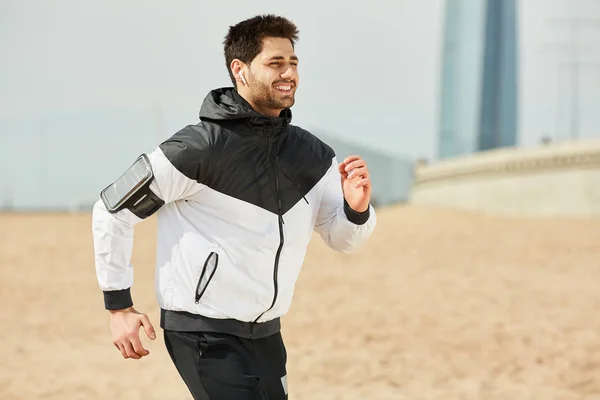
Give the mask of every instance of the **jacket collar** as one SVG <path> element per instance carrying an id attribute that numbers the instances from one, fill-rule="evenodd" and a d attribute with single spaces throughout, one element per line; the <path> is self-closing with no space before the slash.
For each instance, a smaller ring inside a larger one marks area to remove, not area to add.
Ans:
<path id="1" fill-rule="evenodd" d="M 254 115 L 250 119 L 252 125 L 271 126 L 275 128 L 284 128 L 291 122 L 292 118 L 292 113 L 290 109 L 286 108 L 281 111 L 278 117 L 270 117 L 260 113 L 256 112 L 248 102 L 240 95 L 236 89 L 231 90 L 231 95 L 234 101 L 243 107 L 252 110 Z"/>

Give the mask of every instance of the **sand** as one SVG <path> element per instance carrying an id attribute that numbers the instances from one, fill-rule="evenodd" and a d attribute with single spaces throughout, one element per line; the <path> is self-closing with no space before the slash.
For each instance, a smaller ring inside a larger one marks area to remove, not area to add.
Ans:
<path id="1" fill-rule="evenodd" d="M 502 218 L 442 209 L 401 205 L 379 210 L 379 224 L 371 241 L 353 256 L 331 252 L 316 235 L 312 241 L 289 314 L 283 320 L 283 333 L 288 349 L 288 381 L 291 400 L 420 399 L 550 400 L 600 399 L 600 220 Z M 44 215 L 0 214 L 0 301 L 2 305 L 0 339 L 0 400 L 26 399 L 192 399 L 164 349 L 154 294 L 154 270 L 155 220 L 146 221 L 137 227 L 133 260 L 135 267 L 134 300 L 139 311 L 148 313 L 158 332 L 157 340 L 141 339 L 152 354 L 140 360 L 124 360 L 111 343 L 106 312 L 95 278 L 89 214 L 54 214 Z"/>

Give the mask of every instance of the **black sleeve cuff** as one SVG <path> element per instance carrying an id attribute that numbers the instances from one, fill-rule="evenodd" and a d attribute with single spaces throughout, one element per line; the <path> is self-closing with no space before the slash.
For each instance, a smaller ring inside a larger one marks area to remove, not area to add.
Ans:
<path id="1" fill-rule="evenodd" d="M 353 223 L 357 225 L 362 225 L 366 223 L 369 219 L 370 213 L 370 206 L 363 212 L 357 212 L 351 208 L 344 198 L 344 211 L 348 220 Z"/>
<path id="2" fill-rule="evenodd" d="M 131 297 L 130 288 L 125 289 L 113 291 L 103 291 L 104 296 L 105 310 L 118 310 L 127 308 L 132 306 L 133 302 Z"/>

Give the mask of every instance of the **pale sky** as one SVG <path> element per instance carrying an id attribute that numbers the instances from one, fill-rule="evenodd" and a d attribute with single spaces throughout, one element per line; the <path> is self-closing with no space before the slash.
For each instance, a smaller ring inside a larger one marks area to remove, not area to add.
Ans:
<path id="1" fill-rule="evenodd" d="M 196 124 L 201 103 L 210 89 L 230 85 L 222 53 L 222 42 L 228 26 L 259 13 L 274 13 L 289 17 L 300 27 L 300 39 L 296 51 L 301 60 L 301 79 L 292 122 L 319 134 L 333 135 L 407 158 L 436 158 L 438 103 L 443 0 L 368 1 L 351 5 L 346 1 L 242 1 L 212 2 L 184 0 L 172 1 L 0 0 L 0 138 L 0 206 L 10 198 L 16 207 L 57 207 L 79 202 L 88 203 L 140 153 L 153 150 L 157 143 L 189 124 Z M 596 110 L 600 100 L 600 0 L 520 0 L 519 9 L 520 105 L 519 146 L 533 146 L 544 133 L 566 140 L 569 121 L 569 71 L 558 62 L 571 60 L 568 49 L 557 45 L 568 42 L 568 29 L 552 18 L 578 17 L 595 18 L 596 25 L 578 23 L 582 65 L 580 76 L 580 136 L 600 136 L 600 114 Z"/>

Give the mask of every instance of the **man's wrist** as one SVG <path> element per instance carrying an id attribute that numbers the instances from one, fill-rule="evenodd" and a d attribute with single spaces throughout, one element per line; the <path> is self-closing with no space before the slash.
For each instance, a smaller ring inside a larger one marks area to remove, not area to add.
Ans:
<path id="1" fill-rule="evenodd" d="M 121 314 L 133 312 L 135 311 L 134 306 L 122 309 L 108 310 L 111 315 Z"/>
<path id="2" fill-rule="evenodd" d="M 370 205 L 368 205 L 365 211 L 360 212 L 352 209 L 344 198 L 344 211 L 346 216 L 348 220 L 354 224 L 358 225 L 362 225 L 366 223 L 369 219 L 370 215 Z"/>

